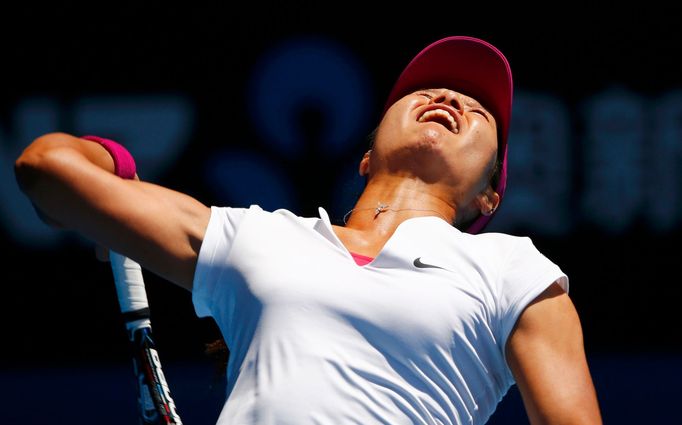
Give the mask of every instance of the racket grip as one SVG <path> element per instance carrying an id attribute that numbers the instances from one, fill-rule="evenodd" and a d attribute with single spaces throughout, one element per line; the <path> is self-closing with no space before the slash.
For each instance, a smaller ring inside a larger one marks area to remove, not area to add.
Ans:
<path id="1" fill-rule="evenodd" d="M 133 332 L 137 329 L 151 326 L 149 306 L 141 267 L 138 263 L 128 258 L 113 251 L 110 251 L 110 260 L 120 308 L 131 340 L 133 339 Z"/>

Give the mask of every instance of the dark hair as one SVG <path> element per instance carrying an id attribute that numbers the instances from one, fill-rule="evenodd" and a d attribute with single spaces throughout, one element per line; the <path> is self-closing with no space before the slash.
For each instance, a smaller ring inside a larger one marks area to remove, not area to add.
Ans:
<path id="1" fill-rule="evenodd" d="M 378 130 L 379 127 L 377 126 L 369 133 L 366 139 L 367 139 L 369 147 L 369 149 L 372 149 L 374 145 L 376 138 L 376 137 Z"/>

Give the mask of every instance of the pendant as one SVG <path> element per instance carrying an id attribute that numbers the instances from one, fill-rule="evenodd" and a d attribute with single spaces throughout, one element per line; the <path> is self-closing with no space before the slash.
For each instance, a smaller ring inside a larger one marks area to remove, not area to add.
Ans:
<path id="1" fill-rule="evenodd" d="M 375 214 L 374 218 L 376 218 L 379 214 L 388 210 L 389 205 L 379 202 L 377 207 L 375 209 Z"/>

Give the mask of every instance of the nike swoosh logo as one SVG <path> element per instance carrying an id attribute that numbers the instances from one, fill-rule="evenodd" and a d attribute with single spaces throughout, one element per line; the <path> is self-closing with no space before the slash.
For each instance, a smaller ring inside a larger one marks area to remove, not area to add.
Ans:
<path id="1" fill-rule="evenodd" d="M 413 263 L 415 267 L 420 268 L 434 268 L 446 270 L 442 267 L 437 266 L 435 265 L 424 263 L 421 261 L 421 257 L 419 257 L 415 259 Z"/>

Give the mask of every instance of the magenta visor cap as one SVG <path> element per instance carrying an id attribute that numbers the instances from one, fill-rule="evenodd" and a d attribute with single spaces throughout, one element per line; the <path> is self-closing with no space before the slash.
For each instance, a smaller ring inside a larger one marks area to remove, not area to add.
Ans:
<path id="1" fill-rule="evenodd" d="M 498 156 L 501 160 L 501 169 L 499 182 L 495 190 L 499 194 L 501 203 L 506 188 L 507 174 L 507 141 L 511 116 L 513 89 L 512 73 L 507 59 L 496 47 L 481 39 L 465 36 L 451 36 L 436 41 L 426 47 L 413 58 L 400 75 L 389 95 L 383 112 L 403 96 L 420 89 L 435 88 L 447 88 L 460 92 L 477 100 L 495 117 L 498 133 Z M 465 231 L 469 233 L 478 233 L 487 225 L 492 216 L 480 215 Z"/>

